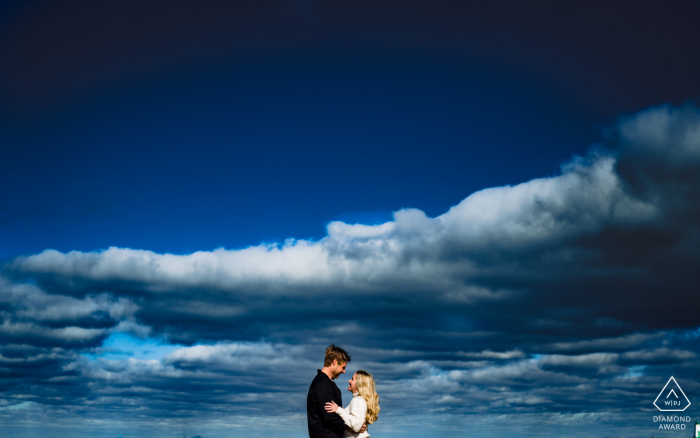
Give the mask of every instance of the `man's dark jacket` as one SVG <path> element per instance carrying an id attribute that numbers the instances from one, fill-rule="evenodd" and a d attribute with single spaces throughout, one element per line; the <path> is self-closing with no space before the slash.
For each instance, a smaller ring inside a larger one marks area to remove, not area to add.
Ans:
<path id="1" fill-rule="evenodd" d="M 341 391 L 331 379 L 322 371 L 318 369 L 318 374 L 311 383 L 307 398 L 307 414 L 309 434 L 310 438 L 342 438 L 343 432 L 346 427 L 341 417 L 336 413 L 330 413 L 325 410 L 325 404 L 329 402 L 334 401 L 338 406 L 342 406 L 342 400 Z"/>

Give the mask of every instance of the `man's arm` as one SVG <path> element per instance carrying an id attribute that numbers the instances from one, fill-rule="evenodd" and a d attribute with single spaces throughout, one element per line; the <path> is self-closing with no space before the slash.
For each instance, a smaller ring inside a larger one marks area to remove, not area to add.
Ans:
<path id="1" fill-rule="evenodd" d="M 309 426 L 309 432 L 310 438 L 338 438 L 338 435 L 324 426 L 322 419 L 321 412 L 317 409 L 319 393 L 318 388 L 315 387 L 311 388 L 307 397 L 307 415 Z"/>
<path id="2" fill-rule="evenodd" d="M 331 382 L 325 385 L 318 385 L 317 390 L 318 388 L 317 399 L 319 412 L 323 423 L 336 426 L 340 430 L 344 430 L 346 427 L 345 423 L 341 417 L 336 413 L 327 412 L 325 409 L 325 404 L 334 400 L 335 384 Z M 337 400 L 341 402 L 343 400 Z"/>

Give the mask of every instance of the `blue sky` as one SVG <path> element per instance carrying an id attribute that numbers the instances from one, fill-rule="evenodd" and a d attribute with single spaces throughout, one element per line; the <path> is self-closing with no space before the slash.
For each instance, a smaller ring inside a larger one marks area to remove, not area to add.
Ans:
<path id="1" fill-rule="evenodd" d="M 653 401 L 672 374 L 693 403 L 686 413 L 696 419 L 699 403 L 697 290 L 700 147 L 697 3 L 509 2 L 456 5 L 438 2 L 142 2 L 32 1 L 7 2 L 0 9 L 0 364 L 0 419 L 15 437 L 44 435 L 71 436 L 305 436 L 304 396 L 330 342 L 346 347 L 353 358 L 348 370 L 367 369 L 377 377 L 382 409 L 372 435 L 437 437 L 459 432 L 485 438 L 511 432 L 534 436 L 664 436 L 653 421 Z"/>
<path id="2" fill-rule="evenodd" d="M 26 251 L 29 242 L 35 241 L 34 252 L 48 246 L 63 250 L 104 248 L 110 245 L 135 246 L 145 242 L 149 248 L 177 252 L 223 247 L 237 247 L 294 236 L 321 238 L 327 221 L 360 211 L 383 211 L 380 220 L 390 219 L 390 211 L 413 205 L 437 215 L 470 193 L 484 187 L 525 181 L 532 177 L 554 172 L 574 151 L 561 148 L 573 130 L 582 153 L 595 133 L 575 120 L 581 114 L 559 114 L 564 99 L 554 90 L 534 89 L 515 74 L 488 71 L 495 66 L 475 66 L 467 59 L 450 66 L 448 56 L 399 54 L 370 50 L 367 55 L 322 53 L 287 55 L 281 59 L 250 55 L 240 65 L 210 66 L 194 78 L 177 70 L 86 98 L 63 111 L 10 123 L 7 129 L 16 149 L 4 177 L 27 184 L 24 192 L 5 202 L 25 207 L 7 219 L 18 242 L 11 241 L 1 249 L 7 257 Z M 51 217 L 53 229 L 40 236 L 30 222 L 43 213 Z M 29 166 L 57 183 L 50 191 L 35 183 L 24 166 Z M 27 157 L 28 151 L 40 145 L 48 153 Z M 536 158 L 526 151 L 534 149 L 542 151 Z M 68 167 L 56 167 L 58 156 Z"/>

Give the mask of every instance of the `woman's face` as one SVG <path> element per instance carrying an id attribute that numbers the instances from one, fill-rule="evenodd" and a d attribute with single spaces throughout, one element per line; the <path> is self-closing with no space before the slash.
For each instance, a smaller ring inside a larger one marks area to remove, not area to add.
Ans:
<path id="1" fill-rule="evenodd" d="M 352 379 L 348 381 L 349 383 L 349 385 L 347 389 L 352 393 L 353 393 L 357 392 L 356 381 L 356 374 L 357 373 L 353 374 Z"/>

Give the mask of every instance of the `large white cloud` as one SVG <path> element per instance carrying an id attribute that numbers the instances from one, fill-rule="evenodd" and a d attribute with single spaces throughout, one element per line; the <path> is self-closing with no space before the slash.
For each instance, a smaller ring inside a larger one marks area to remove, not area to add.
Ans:
<path id="1" fill-rule="evenodd" d="M 487 189 L 473 194 L 441 216 L 429 218 L 421 210 L 409 209 L 397 211 L 392 222 L 374 226 L 333 222 L 328 225 L 328 236 L 317 242 L 288 240 L 283 246 L 263 245 L 237 250 L 202 251 L 187 255 L 159 254 L 150 251 L 116 248 L 88 253 L 73 251 L 66 254 L 51 250 L 12 261 L 9 268 L 25 273 L 44 274 L 90 281 L 120 281 L 144 283 L 153 292 L 184 287 L 209 287 L 240 292 L 266 290 L 278 293 L 299 293 L 299 287 L 337 286 L 361 290 L 379 286 L 388 281 L 405 285 L 418 284 L 446 288 L 455 287 L 449 280 L 452 274 L 468 275 L 471 271 L 468 256 L 453 260 L 452 250 L 477 255 L 484 251 L 518 251 L 557 244 L 564 240 L 595 233 L 605 226 L 645 223 L 653 220 L 658 213 L 654 205 L 632 198 L 623 191 L 614 167 L 614 159 L 608 156 L 596 156 L 578 160 L 564 167 L 563 175 L 530 181 L 519 185 Z"/>
<path id="2" fill-rule="evenodd" d="M 657 167 L 665 169 L 680 165 L 677 155 L 687 155 L 686 167 L 695 162 L 700 113 L 692 108 L 674 109 L 659 107 L 623 120 L 615 129 L 617 144 L 597 149 L 562 166 L 562 174 L 510 186 L 490 188 L 472 194 L 443 214 L 432 218 L 416 208 L 396 211 L 393 220 L 379 225 L 329 223 L 327 236 L 319 241 L 294 240 L 233 250 L 221 249 L 178 255 L 115 247 L 100 251 L 63 253 L 52 250 L 8 261 L 4 270 L 18 281 L 28 277 L 43 287 L 78 297 L 86 310 L 100 308 L 119 320 L 117 307 L 131 306 L 129 323 L 144 333 L 153 327 L 186 343 L 198 338 L 225 339 L 221 330 L 209 325 L 209 334 L 196 333 L 204 319 L 217 320 L 218 326 L 248 325 L 252 339 L 278 327 L 278 335 L 297 313 L 306 323 L 339 327 L 349 319 L 345 314 L 368 306 L 379 315 L 414 318 L 422 305 L 435 322 L 433 328 L 450 332 L 498 326 L 501 312 L 519 310 L 510 329 L 571 331 L 576 324 L 607 326 L 608 335 L 623 335 L 627 329 L 617 327 L 645 317 L 663 301 L 651 294 L 655 282 L 684 280 L 674 272 L 698 257 L 691 243 L 696 233 L 695 211 L 676 207 L 688 203 L 667 201 L 672 198 L 685 199 L 695 192 L 678 190 L 678 184 L 697 184 L 686 175 L 675 185 L 669 186 L 666 173 L 659 180 L 634 163 L 648 162 L 651 155 Z M 645 298 L 637 304 L 645 308 L 633 315 L 623 303 L 630 291 Z M 630 169 L 655 190 L 636 191 Z M 579 319 L 562 316 L 565 308 L 588 308 Z M 610 301 L 607 308 L 587 304 L 586 294 Z M 676 300 L 687 294 L 687 285 L 673 288 Z M 673 150 L 664 161 L 656 155 L 663 147 Z M 361 330 L 371 330 L 374 322 L 361 318 Z M 480 315 L 463 309 L 481 305 Z M 255 324 L 269 323 L 267 330 Z"/>
<path id="3" fill-rule="evenodd" d="M 556 313 L 564 306 L 584 307 L 580 293 L 583 287 L 614 301 L 634 290 L 652 304 L 647 280 L 672 279 L 669 272 L 695 260 L 698 254 L 691 244 L 698 239 L 696 210 L 677 205 L 688 205 L 700 184 L 697 174 L 680 173 L 677 181 L 669 185 L 673 168 L 695 169 L 700 162 L 700 112 L 692 107 L 674 108 L 663 106 L 623 119 L 612 131 L 616 142 L 607 149 L 599 148 L 564 165 L 560 175 L 532 180 L 515 186 L 495 187 L 474 193 L 442 215 L 432 218 L 416 208 L 394 212 L 394 220 L 380 225 L 329 223 L 327 236 L 318 241 L 288 239 L 285 243 L 228 250 L 199 251 L 188 255 L 160 254 L 145 250 L 113 247 L 102 251 L 61 253 L 53 250 L 10 260 L 3 269 L 19 283 L 28 278 L 51 293 L 28 285 L 0 285 L 11 302 L 21 295 L 30 302 L 14 314 L 33 320 L 68 319 L 101 311 L 118 321 L 154 313 L 150 307 L 163 309 L 163 319 L 180 317 L 242 320 L 265 314 L 282 302 L 301 314 L 336 303 L 344 306 L 352 296 L 385 311 L 399 311 L 398 302 L 458 309 L 491 301 L 515 303 L 529 296 L 541 307 L 521 307 L 522 314 L 531 316 L 530 327 L 563 327 L 568 321 L 544 310 L 550 303 Z M 620 304 L 611 303 L 611 309 L 595 316 L 596 323 L 613 327 L 622 318 Z M 643 180 L 646 191 L 635 190 L 635 178 Z M 331 309 L 331 318 L 338 319 L 341 310 Z M 673 288 L 682 296 L 687 286 Z M 650 173 L 648 164 L 653 162 L 655 171 Z M 668 203 L 671 198 L 685 202 Z"/>

